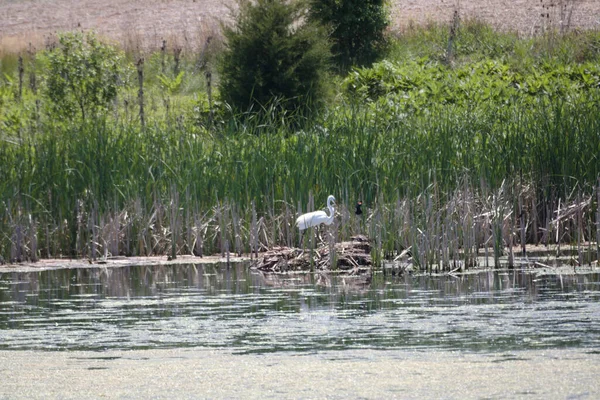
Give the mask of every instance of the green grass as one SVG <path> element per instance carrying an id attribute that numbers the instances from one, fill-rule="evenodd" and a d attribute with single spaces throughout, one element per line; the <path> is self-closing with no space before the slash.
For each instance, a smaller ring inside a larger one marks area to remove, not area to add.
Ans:
<path id="1" fill-rule="evenodd" d="M 600 84 L 598 64 L 600 38 L 596 32 L 528 39 L 499 33 L 473 21 L 460 29 L 453 66 L 444 62 L 448 28 L 434 26 L 405 33 L 396 38 L 386 61 L 337 79 L 342 89 L 322 114 L 310 119 L 279 114 L 276 101 L 260 114 L 233 114 L 217 101 L 214 127 L 209 124 L 204 72 L 196 70 L 193 57 L 181 61 L 182 80 L 177 85 L 171 58 L 163 73 L 161 53 L 148 57 L 145 73 L 147 127 L 139 125 L 135 68 L 131 67 L 115 104 L 103 115 L 84 121 L 59 121 L 47 112 L 47 99 L 26 85 L 23 100 L 16 99 L 16 72 L 12 60 L 1 63 L 6 76 L 0 86 L 0 255 L 6 260 L 16 257 L 20 245 L 24 255 L 92 257 L 108 251 L 129 254 L 197 253 L 200 242 L 205 252 L 250 251 L 253 205 L 257 213 L 261 245 L 292 244 L 298 237 L 292 225 L 298 206 L 305 212 L 310 195 L 315 197 L 315 208 L 322 208 L 328 194 L 335 194 L 343 214 L 349 212 L 358 198 L 365 202 L 366 215 L 360 225 L 339 224 L 339 240 L 361 231 L 369 233 L 380 251 L 389 255 L 411 246 L 418 265 L 444 264 L 450 269 L 449 258 L 471 262 L 473 249 L 491 243 L 493 229 L 500 229 L 500 243 L 517 230 L 519 198 L 526 204 L 528 243 L 542 238 L 542 229 L 532 232 L 533 222 L 545 229 L 561 199 L 563 208 L 592 193 L 600 173 Z M 580 221 L 585 232 L 592 232 L 597 204 L 592 200 L 579 218 L 574 213 L 557 228 L 563 241 L 577 240 L 573 230 Z M 38 71 L 38 83 L 43 86 L 43 71 Z"/>

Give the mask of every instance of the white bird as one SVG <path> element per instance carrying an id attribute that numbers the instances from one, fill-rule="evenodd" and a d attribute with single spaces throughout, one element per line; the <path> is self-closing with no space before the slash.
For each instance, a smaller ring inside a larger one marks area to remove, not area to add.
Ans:
<path id="1" fill-rule="evenodd" d="M 302 215 L 297 218 L 296 223 L 300 231 L 302 231 L 310 227 L 318 226 L 322 223 L 329 225 L 334 221 L 335 210 L 332 203 L 336 202 L 335 201 L 335 197 L 333 195 L 329 195 L 327 201 L 327 206 L 331 215 L 328 216 L 325 211 L 316 211 L 308 213 Z"/>

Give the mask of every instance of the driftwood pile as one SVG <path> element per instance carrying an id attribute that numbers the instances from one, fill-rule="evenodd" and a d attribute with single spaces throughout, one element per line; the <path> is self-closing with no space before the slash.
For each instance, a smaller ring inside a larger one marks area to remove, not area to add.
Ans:
<path id="1" fill-rule="evenodd" d="M 366 273 L 371 270 L 372 262 L 370 253 L 371 247 L 368 238 L 362 235 L 351 237 L 351 241 L 336 243 L 334 246 L 334 265 L 332 266 L 330 254 L 330 248 L 327 244 L 314 250 L 285 247 L 276 247 L 264 253 L 257 261 L 253 268 L 267 272 L 280 272 L 303 271 L 317 270 L 324 271 L 338 271 L 344 273 L 355 275 Z"/>

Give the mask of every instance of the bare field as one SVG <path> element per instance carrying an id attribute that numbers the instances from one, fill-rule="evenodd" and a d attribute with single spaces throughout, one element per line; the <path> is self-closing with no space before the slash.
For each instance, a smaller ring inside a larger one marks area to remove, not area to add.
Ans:
<path id="1" fill-rule="evenodd" d="M 202 44 L 205 38 L 219 32 L 219 18 L 227 18 L 228 6 L 233 0 L 0 0 L 0 48 L 4 51 L 21 51 L 31 43 L 38 48 L 50 39 L 53 33 L 78 29 L 95 31 L 120 43 L 129 49 L 144 48 L 158 48 L 164 39 L 173 45 L 192 48 Z M 474 1 L 440 0 L 392 0 L 392 29 L 401 30 L 413 24 L 421 24 L 433 21 L 443 22 L 451 20 L 454 10 L 458 8 L 463 19 L 474 17 L 490 23 L 498 29 L 516 31 L 526 35 L 535 34 L 549 28 L 600 29 L 600 0 L 478 0 Z"/>

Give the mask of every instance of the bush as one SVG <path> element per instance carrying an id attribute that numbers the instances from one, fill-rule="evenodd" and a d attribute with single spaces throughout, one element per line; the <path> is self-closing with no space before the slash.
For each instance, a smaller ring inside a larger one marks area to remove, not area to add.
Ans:
<path id="1" fill-rule="evenodd" d="M 52 103 L 53 112 L 68 118 L 72 118 L 79 113 L 83 121 L 90 114 L 105 108 L 117 95 L 119 77 L 122 67 L 122 55 L 110 46 L 100 42 L 92 32 L 85 35 L 81 33 L 67 33 L 59 37 L 59 46 L 50 51 L 47 55 L 47 77 L 46 94 Z"/>
<path id="2" fill-rule="evenodd" d="M 220 80 L 219 86 L 221 98 L 235 108 L 244 111 L 256 105 L 265 106 L 276 100 L 277 104 L 281 104 L 285 111 L 306 111 L 322 103 L 326 90 L 326 77 L 330 59 L 330 50 L 326 35 L 322 28 L 304 18 L 306 10 L 301 3 L 275 0 L 238 0 L 238 11 L 232 26 L 222 26 L 226 42 L 226 48 L 219 64 Z"/>

